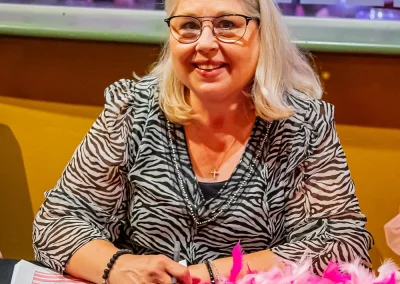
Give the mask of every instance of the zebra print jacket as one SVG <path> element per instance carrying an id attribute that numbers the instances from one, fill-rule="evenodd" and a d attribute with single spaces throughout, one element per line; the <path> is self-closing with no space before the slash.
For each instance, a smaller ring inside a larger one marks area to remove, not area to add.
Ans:
<path id="1" fill-rule="evenodd" d="M 266 143 L 259 149 L 269 123 L 260 118 L 256 119 L 248 144 L 240 161 L 227 184 L 215 198 L 205 201 L 198 188 L 186 145 L 183 125 L 170 123 L 171 141 L 168 137 L 167 121 L 158 103 L 158 86 L 155 78 L 145 78 L 140 81 L 122 80 L 108 87 L 105 92 L 105 108 L 77 149 L 54 189 L 45 193 L 45 200 L 34 220 L 33 242 L 36 259 L 59 271 L 63 271 L 71 255 L 88 242 L 97 239 L 109 240 L 119 247 L 131 248 L 136 254 L 162 254 L 172 257 L 175 240 L 182 246 L 181 257 L 192 265 L 206 260 L 229 256 L 233 247 L 240 240 L 245 253 L 269 249 L 282 258 L 297 261 L 306 253 L 312 259 L 315 272 L 321 272 L 330 260 L 348 261 L 358 257 L 369 264 L 368 251 L 374 241 L 365 228 L 366 219 L 360 210 L 344 153 L 338 138 L 333 117 L 333 105 L 304 96 L 288 96 L 288 100 L 297 112 L 287 119 L 272 122 Z M 197 226 L 189 212 L 188 201 L 199 221 L 212 218 L 217 212 L 222 212 L 214 221 Z M 171 150 L 175 149 L 186 195 L 181 190 Z M 249 177 L 242 187 L 245 175 Z M 255 171 L 249 172 L 252 163 Z"/>

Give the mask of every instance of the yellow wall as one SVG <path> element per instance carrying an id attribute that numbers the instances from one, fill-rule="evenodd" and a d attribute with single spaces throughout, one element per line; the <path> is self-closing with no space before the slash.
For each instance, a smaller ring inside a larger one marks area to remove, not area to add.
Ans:
<path id="1" fill-rule="evenodd" d="M 44 191 L 52 188 L 78 145 L 101 111 L 101 107 L 80 106 L 33 101 L 0 97 L 0 153 L 4 153 L 0 158 L 0 249 L 4 257 L 32 259 L 33 253 L 31 244 L 32 220 L 39 208 L 44 198 Z M 18 155 L 14 149 L 10 155 L 6 149 L 19 147 L 22 155 Z M 15 160 L 23 160 L 10 168 L 9 163 Z M 21 184 L 15 185 L 22 179 L 26 179 L 27 185 Z M 1 173 L 5 174 L 5 178 L 1 179 Z M 28 193 L 30 204 L 26 202 Z M 21 205 L 20 199 L 24 200 Z M 14 215 L 20 213 L 19 217 Z"/>
<path id="2" fill-rule="evenodd" d="M 53 187 L 76 147 L 101 111 L 100 107 L 81 106 L 33 101 L 0 97 L 0 147 L 12 147 L 6 143 L 18 143 L 21 153 L 21 163 L 10 168 L 4 164 L 0 169 L 6 170 L 8 176 L 18 176 L 20 180 L 26 177 L 26 185 L 17 185 L 28 189 L 14 189 L 15 184 L 0 184 L 0 203 L 3 208 L 1 212 L 14 212 L 16 207 L 23 215 L 0 216 L 0 219 L 8 218 L 17 224 L 21 224 L 19 218 L 25 218 L 24 226 L 6 224 L 8 234 L 0 233 L 0 249 L 6 257 L 27 258 L 32 256 L 30 249 L 30 235 L 28 240 L 22 236 L 29 234 L 31 228 L 30 223 L 33 216 L 37 211 L 43 199 L 43 192 Z M 368 227 L 375 237 L 377 249 L 374 253 L 375 259 L 378 251 L 384 258 L 392 257 L 400 264 L 400 257 L 396 257 L 385 244 L 383 224 L 396 215 L 400 204 L 400 130 L 367 128 L 339 125 L 338 131 L 347 155 L 351 171 L 357 187 L 357 192 L 361 206 L 369 221 Z M 6 133 L 12 133 L 15 139 L 2 140 Z M 26 203 L 22 204 L 14 202 L 21 199 L 30 200 L 30 204 Z M 16 241 L 26 244 L 19 249 L 14 247 Z M 4 228 L 0 220 L 0 232 L 4 232 Z M 22 195 L 29 195 L 28 199 Z"/>

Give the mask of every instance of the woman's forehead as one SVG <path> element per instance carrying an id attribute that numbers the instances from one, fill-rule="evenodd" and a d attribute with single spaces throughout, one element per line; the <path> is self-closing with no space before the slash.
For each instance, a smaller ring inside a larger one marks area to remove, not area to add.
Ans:
<path id="1" fill-rule="evenodd" d="M 175 0 L 178 1 L 177 8 L 175 11 L 175 14 L 197 16 L 217 16 L 225 14 L 244 13 L 244 8 L 241 0 Z"/>

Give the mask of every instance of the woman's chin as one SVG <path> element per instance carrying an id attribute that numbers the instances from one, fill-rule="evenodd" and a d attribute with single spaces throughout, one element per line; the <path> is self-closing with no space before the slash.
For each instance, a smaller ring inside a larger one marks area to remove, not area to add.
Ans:
<path id="1" fill-rule="evenodd" d="M 191 91 L 200 98 L 211 98 L 209 99 L 217 98 L 221 98 L 229 96 L 230 93 L 232 93 L 232 83 L 220 82 L 215 82 L 213 83 L 201 83 L 196 86 L 193 86 L 193 88 L 191 88 Z"/>
<path id="2" fill-rule="evenodd" d="M 207 89 L 195 90 L 194 92 L 197 97 L 202 100 L 204 99 L 205 100 L 216 102 L 221 101 L 225 101 L 229 99 L 228 90 L 224 89 L 215 89 L 209 88 L 211 89 Z"/>

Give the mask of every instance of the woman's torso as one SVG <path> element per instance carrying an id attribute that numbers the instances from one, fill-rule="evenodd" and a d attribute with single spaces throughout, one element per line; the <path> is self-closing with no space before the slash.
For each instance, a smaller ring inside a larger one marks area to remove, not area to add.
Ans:
<path id="1" fill-rule="evenodd" d="M 243 249 L 248 253 L 272 247 L 285 242 L 285 224 L 284 215 L 286 196 L 299 180 L 297 165 L 305 158 L 306 152 L 305 137 L 303 143 L 290 143 L 292 135 L 306 135 L 304 126 L 294 120 L 289 123 L 282 121 L 269 122 L 257 118 L 245 150 L 231 177 L 214 198 L 206 200 L 198 186 L 189 156 L 183 125 L 168 122 L 157 103 L 157 89 L 152 90 L 135 101 L 135 107 L 131 108 L 132 113 L 127 113 L 126 117 L 135 121 L 130 145 L 126 172 L 127 176 L 126 185 L 128 192 L 128 215 L 119 242 L 121 246 L 128 246 L 139 254 L 164 254 L 172 257 L 174 242 L 179 240 L 182 250 L 180 255 L 190 263 L 197 263 L 210 259 L 229 256 L 234 245 L 240 240 Z"/>

